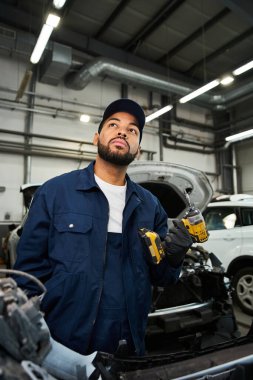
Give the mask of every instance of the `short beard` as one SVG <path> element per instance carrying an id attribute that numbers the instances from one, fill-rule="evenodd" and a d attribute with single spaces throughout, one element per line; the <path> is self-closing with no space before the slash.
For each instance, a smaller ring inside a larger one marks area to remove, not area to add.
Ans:
<path id="1" fill-rule="evenodd" d="M 124 154 L 112 152 L 109 146 L 103 145 L 98 139 L 98 145 L 97 143 L 98 150 L 98 154 L 100 158 L 112 164 L 120 166 L 127 166 L 132 162 L 133 162 L 138 153 L 138 149 L 137 152 L 133 154 L 129 152 L 128 152 Z"/>

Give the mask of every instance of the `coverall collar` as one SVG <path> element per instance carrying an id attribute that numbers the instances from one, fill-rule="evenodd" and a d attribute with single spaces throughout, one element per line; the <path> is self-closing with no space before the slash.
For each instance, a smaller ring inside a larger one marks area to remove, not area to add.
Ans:
<path id="1" fill-rule="evenodd" d="M 94 167 L 95 161 L 92 161 L 88 166 L 88 167 L 80 171 L 76 187 L 76 190 L 89 190 L 93 188 L 98 188 L 98 186 L 95 180 L 94 173 Z M 136 184 L 132 182 L 127 173 L 126 175 L 127 187 L 126 201 L 127 201 L 131 194 L 134 193 L 141 199 L 140 193 L 138 191 Z"/>

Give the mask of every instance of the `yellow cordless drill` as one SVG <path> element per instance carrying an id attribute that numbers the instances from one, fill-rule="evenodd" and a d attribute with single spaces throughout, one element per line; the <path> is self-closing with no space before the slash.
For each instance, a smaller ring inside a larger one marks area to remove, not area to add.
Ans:
<path id="1" fill-rule="evenodd" d="M 196 243 L 202 243 L 208 240 L 208 232 L 206 226 L 205 221 L 202 214 L 200 210 L 196 208 L 195 207 L 191 202 L 189 195 L 191 193 L 192 189 L 190 188 L 186 188 L 184 192 L 185 197 L 189 207 L 189 209 L 186 214 L 183 218 L 182 221 L 190 234 L 193 238 Z"/>
<path id="2" fill-rule="evenodd" d="M 189 208 L 187 212 L 181 221 L 191 236 L 193 241 L 198 243 L 202 243 L 208 240 L 208 233 L 206 227 L 205 221 L 202 214 L 200 210 L 196 208 L 191 203 L 189 195 L 193 189 L 187 187 L 184 192 Z M 165 243 L 161 242 L 161 240 L 158 234 L 145 228 L 140 228 L 139 233 L 149 250 L 151 257 L 151 261 L 155 264 L 159 264 L 166 254 L 165 249 Z"/>

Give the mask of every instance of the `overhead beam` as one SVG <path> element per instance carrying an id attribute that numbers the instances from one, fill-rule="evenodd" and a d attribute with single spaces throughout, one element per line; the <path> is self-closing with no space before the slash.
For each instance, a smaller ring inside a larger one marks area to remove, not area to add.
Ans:
<path id="1" fill-rule="evenodd" d="M 253 26 L 253 4 L 252 0 L 223 0 L 224 5 L 231 9 L 232 11 L 238 15 L 238 14 L 244 18 L 246 20 L 248 20 Z"/>
<path id="2" fill-rule="evenodd" d="M 243 33 L 219 48 L 212 53 L 210 54 L 198 61 L 194 64 L 186 71 L 185 72 L 186 75 L 193 73 L 196 68 L 202 65 L 206 64 L 232 48 L 238 44 L 245 39 L 253 35 L 253 27 L 250 28 Z"/>
<path id="3" fill-rule="evenodd" d="M 103 25 L 98 31 L 95 35 L 94 38 L 99 38 L 107 29 L 113 22 L 117 17 L 124 9 L 130 1 L 131 0 L 121 0 L 121 1 L 117 7 L 114 10 L 109 17 L 104 23 Z"/>
<path id="4" fill-rule="evenodd" d="M 26 31 L 32 32 L 36 34 L 39 30 L 40 27 L 42 23 L 42 19 L 38 17 L 34 16 L 33 16 L 27 12 L 13 6 L 4 4 L 5 3 L 0 2 L 0 21 L 4 23 L 7 23 L 11 25 L 16 28 L 21 28 Z M 15 24 L 13 25 L 14 20 L 15 20 Z"/>
<path id="5" fill-rule="evenodd" d="M 139 32 L 124 46 L 124 50 L 130 51 L 134 50 L 137 45 L 140 41 L 142 42 L 156 29 L 161 26 L 161 23 L 165 20 L 170 16 L 171 16 L 173 12 L 183 4 L 185 0 L 171 0 L 166 2 L 165 6 L 159 9 L 159 10 L 154 16 L 151 20 L 149 20 Z"/>
<path id="6" fill-rule="evenodd" d="M 224 8 L 224 9 L 211 19 L 204 24 L 204 25 L 200 27 L 195 31 L 187 38 L 173 48 L 161 57 L 155 62 L 160 63 L 166 63 L 167 60 L 171 58 L 181 50 L 192 42 L 199 37 L 208 30 L 214 26 L 214 25 L 228 14 L 231 12 L 228 8 Z"/>

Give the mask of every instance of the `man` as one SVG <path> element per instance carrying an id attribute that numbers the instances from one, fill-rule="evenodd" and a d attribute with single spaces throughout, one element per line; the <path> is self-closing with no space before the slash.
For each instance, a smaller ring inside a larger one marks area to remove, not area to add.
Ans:
<path id="1" fill-rule="evenodd" d="M 47 293 L 40 304 L 53 339 L 74 351 L 86 355 L 95 351 L 116 352 L 120 340 L 125 339 L 130 352 L 139 355 L 144 353 L 144 338 L 147 318 L 151 302 L 151 285 L 167 285 L 177 281 L 185 253 L 192 243 L 191 237 L 181 223 L 167 235 L 167 216 L 157 198 L 148 191 L 131 181 L 126 174 L 128 165 L 139 155 L 142 132 L 145 122 L 145 116 L 141 107 L 134 101 L 127 99 L 119 99 L 110 104 L 106 109 L 93 142 L 98 148 L 97 160 L 91 163 L 86 169 L 78 170 L 53 178 L 40 187 L 33 200 L 18 248 L 18 255 L 15 268 L 31 273 L 45 283 Z M 142 227 L 156 231 L 163 240 L 166 236 L 166 246 L 171 255 L 164 258 L 159 265 L 152 264 L 148 259 L 149 253 L 143 246 L 137 230 Z M 35 295 L 39 290 L 22 278 L 18 282 L 31 295 Z"/>

